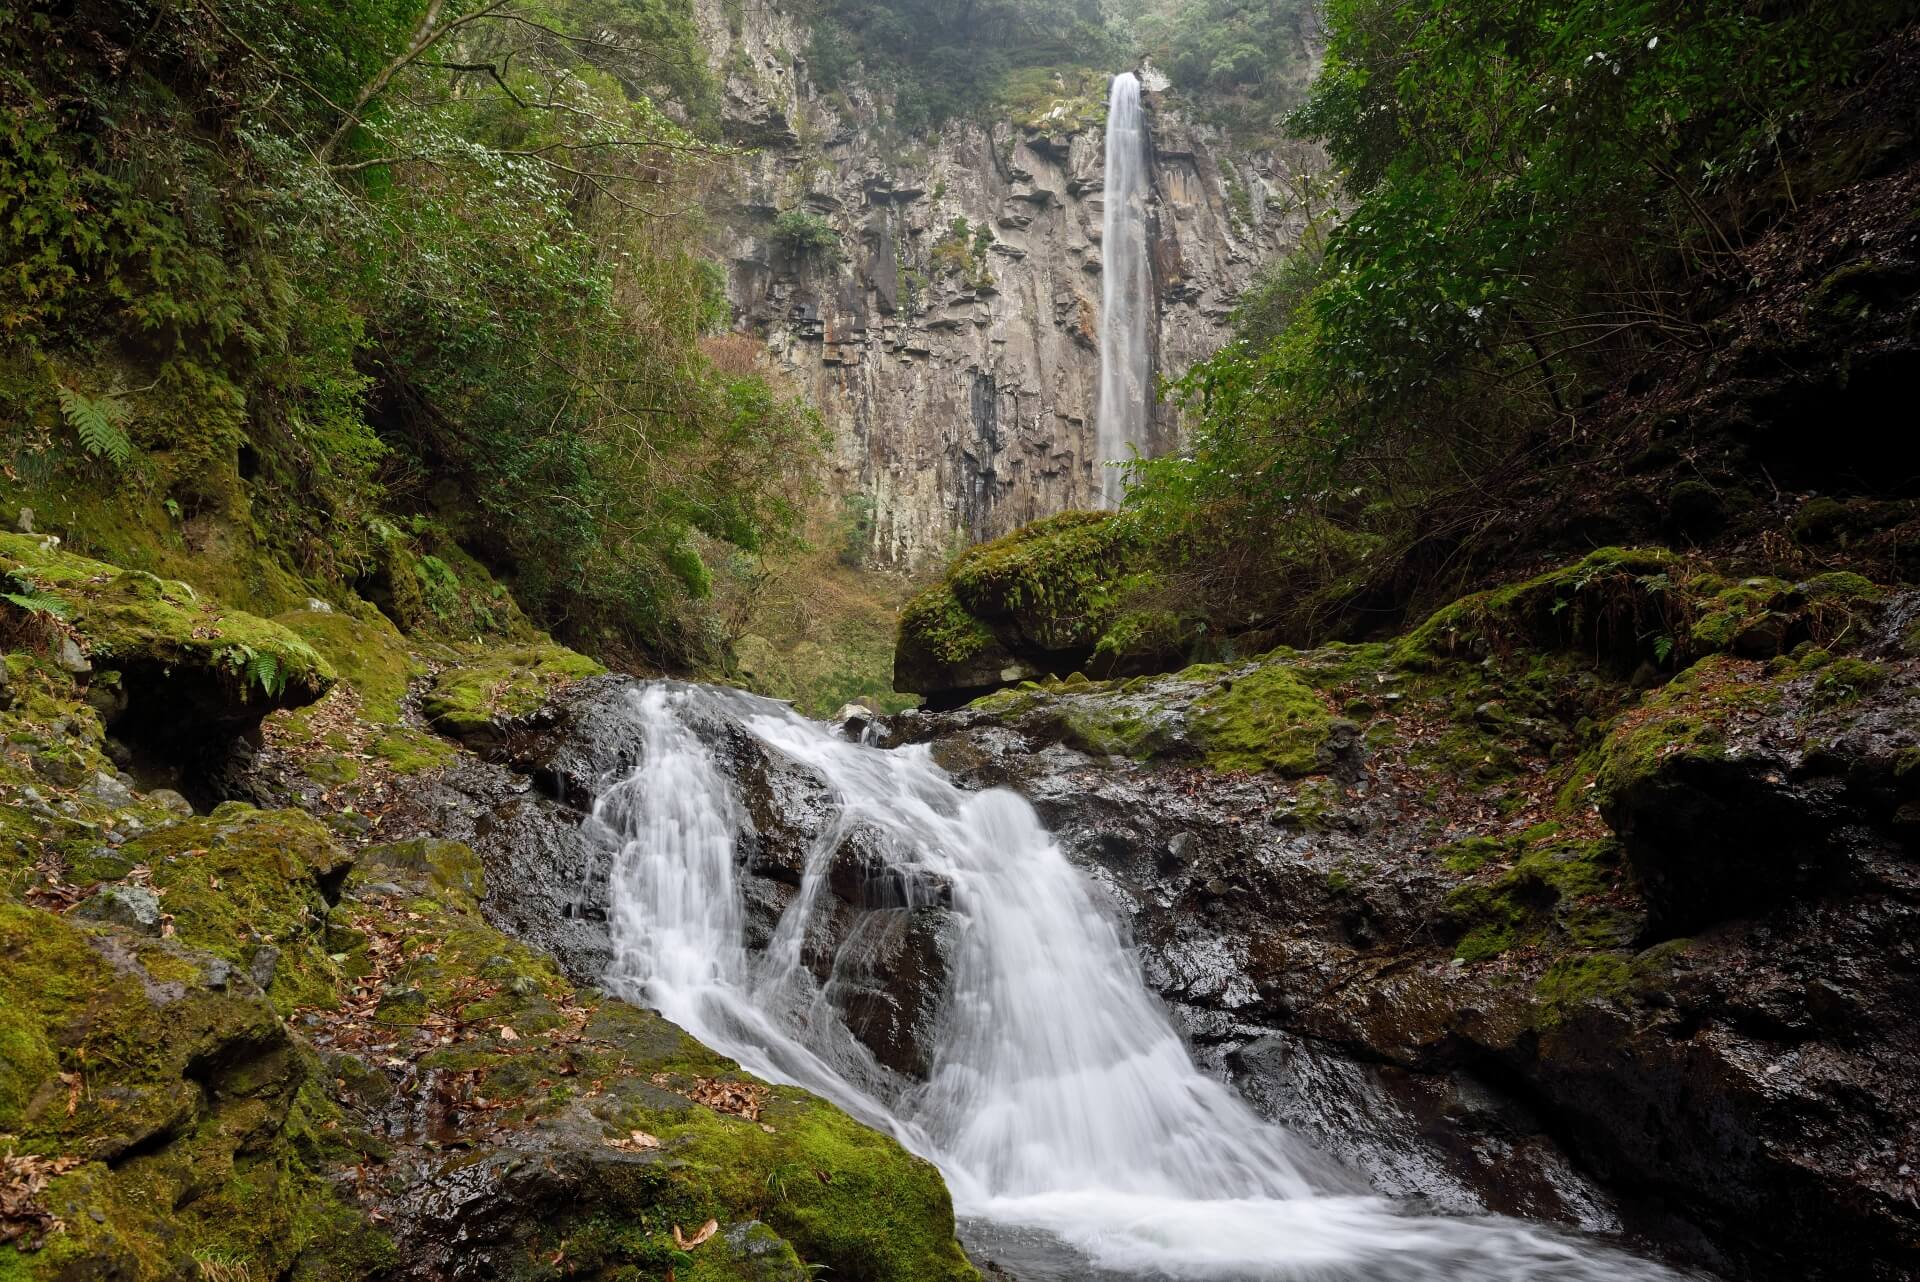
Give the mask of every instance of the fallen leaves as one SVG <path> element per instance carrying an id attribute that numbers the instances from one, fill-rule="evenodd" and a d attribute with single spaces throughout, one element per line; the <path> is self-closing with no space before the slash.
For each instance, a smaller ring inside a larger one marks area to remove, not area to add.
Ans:
<path id="1" fill-rule="evenodd" d="M 653 1085 L 672 1091 L 718 1112 L 758 1122 L 768 1088 L 753 1084 L 714 1078 L 695 1078 L 690 1086 L 679 1085 L 669 1074 L 657 1073 L 650 1078 Z"/>
<path id="2" fill-rule="evenodd" d="M 640 1130 L 633 1130 L 625 1137 L 616 1137 L 605 1140 L 606 1146 L 628 1152 L 641 1152 L 659 1150 L 663 1144 L 657 1137 Z"/>
<path id="3" fill-rule="evenodd" d="M 0 1245 L 13 1244 L 21 1251 L 39 1250 L 47 1236 L 64 1230 L 65 1224 L 43 1204 L 42 1197 L 50 1180 L 79 1166 L 82 1160 L 77 1156 L 47 1157 L 36 1155 L 8 1155 L 0 1158 Z"/>
<path id="4" fill-rule="evenodd" d="M 712 1238 L 719 1228 L 717 1220 L 709 1218 L 692 1237 L 683 1236 L 681 1228 L 677 1225 L 673 1226 L 672 1234 L 674 1242 L 680 1250 L 689 1251 Z"/>

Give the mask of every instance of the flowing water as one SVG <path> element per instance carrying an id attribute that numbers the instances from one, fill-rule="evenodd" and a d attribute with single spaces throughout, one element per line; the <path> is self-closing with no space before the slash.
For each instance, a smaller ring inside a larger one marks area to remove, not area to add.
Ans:
<path id="1" fill-rule="evenodd" d="M 1117 507 L 1124 491 L 1123 469 L 1107 465 L 1147 451 L 1151 399 L 1149 337 L 1152 304 L 1146 242 L 1146 144 L 1138 78 L 1133 73 L 1120 73 L 1111 82 L 1105 141 L 1099 395 L 1096 418 L 1097 486 L 1103 507 Z"/>
<path id="2" fill-rule="evenodd" d="M 1374 1195 L 1288 1132 L 1259 1120 L 1229 1087 L 1201 1073 L 1150 993 L 1117 928 L 1025 801 L 1009 791 L 965 792 L 919 746 L 887 751 L 854 743 L 770 700 L 698 686 L 654 682 L 625 693 L 644 742 L 637 769 L 606 787 L 588 824 L 612 853 L 613 990 L 659 1011 L 754 1072 L 824 1094 L 939 1165 L 976 1240 L 1043 1240 L 1054 1249 L 1045 1276 L 1402 1282 L 1607 1282 L 1672 1277 L 1660 1268 L 1553 1230 L 1513 1219 L 1434 1216 Z M 854 828 L 879 835 L 903 886 L 938 887 L 958 923 L 926 1081 L 889 1077 L 843 1026 L 801 962 L 802 943 L 822 902 L 832 855 Z M 809 854 L 800 886 L 763 949 L 748 950 L 735 846 L 746 816 L 740 796 L 703 728 L 735 722 L 767 750 L 818 773 L 830 786 L 833 809 Z"/>

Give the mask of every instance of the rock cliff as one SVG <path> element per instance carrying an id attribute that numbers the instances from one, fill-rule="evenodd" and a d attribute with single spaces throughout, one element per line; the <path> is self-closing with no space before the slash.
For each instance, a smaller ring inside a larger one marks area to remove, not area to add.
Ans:
<path id="1" fill-rule="evenodd" d="M 885 95 L 859 86 L 824 93 L 808 78 L 806 22 L 777 5 L 730 9 L 720 0 L 699 0 L 699 21 L 724 85 L 725 136 L 748 150 L 709 200 L 715 248 L 724 257 L 737 328 L 759 337 L 823 413 L 833 432 L 833 488 L 865 509 L 869 560 L 912 568 L 1041 516 L 1094 502 L 1093 441 L 1097 396 L 1105 83 L 1062 73 L 1049 92 L 989 122 L 953 120 L 926 137 L 905 136 L 891 125 Z M 1147 94 L 1152 142 L 1149 240 L 1158 312 L 1151 347 L 1158 374 L 1174 377 L 1221 344 L 1232 303 L 1261 260 L 1295 243 L 1305 222 L 1294 194 L 1320 162 L 1306 146 L 1244 152 L 1158 91 Z M 825 220 L 839 244 L 806 250 L 777 235 L 776 218 L 799 211 Z M 1178 431 L 1172 409 L 1160 406 L 1155 425 L 1156 449 L 1166 449 Z"/>

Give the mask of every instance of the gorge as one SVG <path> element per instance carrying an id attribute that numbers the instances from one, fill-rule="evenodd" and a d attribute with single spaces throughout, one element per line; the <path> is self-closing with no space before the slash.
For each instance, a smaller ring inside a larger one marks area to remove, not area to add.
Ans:
<path id="1" fill-rule="evenodd" d="M 1920 455 L 1891 412 L 1920 363 L 1920 26 L 1896 0 L 1525 7 L 1480 0 L 399 0 L 18 4 L 0 22 L 0 1247 L 1 1282 L 1910 1282 L 1920 1265 Z"/>

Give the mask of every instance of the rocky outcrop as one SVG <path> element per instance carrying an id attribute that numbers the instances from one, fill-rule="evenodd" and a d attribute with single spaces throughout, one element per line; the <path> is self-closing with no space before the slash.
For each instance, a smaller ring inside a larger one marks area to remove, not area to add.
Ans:
<path id="1" fill-rule="evenodd" d="M 716 247 L 726 258 L 737 327 L 763 341 L 833 428 L 834 487 L 870 508 L 866 552 L 873 561 L 911 567 L 945 559 L 955 544 L 994 538 L 1035 517 L 1094 504 L 1105 85 L 1060 81 L 1056 98 L 1014 120 L 950 122 L 929 137 L 903 138 L 891 127 L 886 97 L 861 84 L 823 94 L 807 77 L 808 25 L 781 5 L 735 7 L 704 0 L 695 6 L 724 89 L 727 135 L 751 149 L 713 201 Z M 1164 95 L 1148 94 L 1153 144 L 1150 234 L 1157 313 L 1152 349 L 1157 374 L 1174 378 L 1220 345 L 1234 300 L 1261 260 L 1292 245 L 1303 225 L 1292 195 L 1323 163 L 1308 147 L 1240 154 L 1222 134 L 1185 117 Z M 776 236 L 775 216 L 799 210 L 830 224 L 838 247 L 807 252 Z M 1155 445 L 1165 449 L 1177 430 L 1170 408 L 1160 407 Z"/>
<path id="2" fill-rule="evenodd" d="M 0 579 L 10 599 L 0 605 L 10 626 L 35 632 L 61 667 L 90 682 L 89 699 L 123 738 L 138 738 L 175 751 L 247 733 L 274 710 L 303 706 L 322 696 L 336 680 L 332 668 L 303 639 L 281 626 L 204 598 L 188 585 L 62 552 L 57 538 L 0 533 Z"/>
<path id="3" fill-rule="evenodd" d="M 1871 584 L 1729 582 L 1655 554 L 1606 552 L 1587 563 L 1461 602 L 1395 645 L 1335 646 L 1121 682 L 1047 681 L 999 693 L 956 712 L 895 717 L 893 738 L 923 740 L 963 780 L 1021 790 L 1130 925 L 1146 971 L 1202 1055 L 1272 1117 L 1302 1127 L 1389 1190 L 1626 1233 L 1736 1277 L 1903 1279 L 1920 1267 L 1920 1191 L 1911 1157 L 1920 1141 L 1919 1044 L 1906 1014 L 1919 998 L 1920 608 L 1912 594 L 1874 602 Z M 1753 621 L 1781 613 L 1766 659 L 1706 653 L 1676 676 L 1662 670 L 1659 652 L 1750 635 L 1721 617 L 1732 610 Z M 1845 620 L 1810 609 L 1844 586 Z M 1655 610 L 1663 631 L 1632 623 L 1635 609 Z"/>
<path id="4" fill-rule="evenodd" d="M 568 917 L 552 900 L 526 905 L 514 874 L 544 858 L 572 857 L 579 815 L 529 788 L 527 779 L 443 744 L 427 752 L 409 673 L 426 676 L 391 631 L 316 609 L 284 617 L 342 660 L 342 678 L 318 706 L 270 718 L 244 771 L 229 781 L 275 808 L 230 801 L 195 815 L 186 800 L 113 764 L 101 711 L 44 635 L 9 651 L 0 680 L 0 1269 L 9 1279 L 300 1277 L 314 1279 L 666 1275 L 675 1269 L 738 1282 L 798 1282 L 826 1268 L 837 1277 L 968 1282 L 975 1274 L 955 1240 L 951 1202 L 936 1170 L 806 1091 L 769 1087 L 659 1018 L 569 979 L 551 957 L 503 932 L 481 904 L 553 909 L 557 945 L 590 939 L 592 917 Z M 484 718 L 490 750 L 524 749 L 557 714 L 527 710 L 590 665 L 551 645 L 487 657 L 434 646 L 432 689 Z M 77 607 L 83 627 L 102 614 L 99 594 L 142 591 L 143 578 L 101 566 L 83 576 L 35 581 Z M 522 864 L 486 865 L 463 840 L 488 837 L 521 848 Z M 201 616 L 220 636 L 185 635 L 217 655 L 232 618 L 205 604 Z M 302 646 L 292 632 L 257 619 L 240 635 Z M 873 897 L 888 885 L 850 863 L 851 887 Z M 189 610 L 166 584 L 153 589 L 161 607 L 140 616 Z M 563 775 L 587 762 L 554 765 L 541 779 L 561 793 Z"/>

